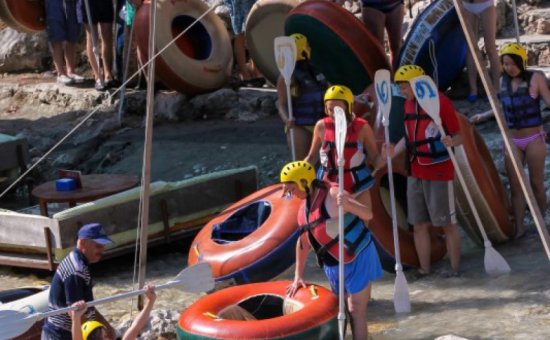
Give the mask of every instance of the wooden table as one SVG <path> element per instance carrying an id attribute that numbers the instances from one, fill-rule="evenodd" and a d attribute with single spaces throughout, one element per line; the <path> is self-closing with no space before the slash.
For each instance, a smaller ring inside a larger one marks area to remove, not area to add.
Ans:
<path id="1" fill-rule="evenodd" d="M 126 190 L 133 187 L 139 182 L 137 176 L 116 174 L 93 174 L 91 175 L 81 175 L 82 188 L 69 191 L 57 191 L 55 181 L 51 181 L 38 186 L 32 191 L 32 195 L 38 199 L 42 216 L 48 216 L 47 203 L 69 203 L 69 207 L 74 207 L 79 202 L 88 202 Z"/>

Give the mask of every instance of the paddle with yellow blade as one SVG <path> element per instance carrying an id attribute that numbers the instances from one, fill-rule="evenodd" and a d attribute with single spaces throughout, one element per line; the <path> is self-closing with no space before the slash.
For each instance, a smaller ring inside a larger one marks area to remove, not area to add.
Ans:
<path id="1" fill-rule="evenodd" d="M 387 159 L 388 177 L 390 193 L 390 205 L 392 220 L 394 248 L 396 263 L 395 268 L 396 272 L 396 276 L 394 288 L 394 308 L 397 313 L 407 313 L 411 311 L 411 307 L 407 280 L 403 272 L 400 256 L 399 240 L 396 209 L 393 173 L 391 156 L 387 153 Z M 385 141 L 386 145 L 390 145 L 390 135 L 389 131 L 391 104 L 392 95 L 391 90 L 390 70 L 381 69 L 376 71 L 374 79 L 375 81 L 375 89 L 378 105 L 379 113 L 382 113 L 383 120 L 382 121 L 385 131 Z"/>
<path id="2" fill-rule="evenodd" d="M 485 250 L 484 263 L 486 273 L 492 276 L 497 276 L 503 274 L 509 273 L 511 270 L 505 259 L 493 248 L 491 243 L 487 236 L 476 208 L 471 197 L 471 195 L 455 156 L 451 149 L 447 146 L 447 150 L 454 166 L 455 171 L 462 187 L 469 205 L 472 210 L 474 217 L 483 238 Z M 412 79 L 410 83 L 417 101 L 421 107 L 432 119 L 437 126 L 442 137 L 446 135 L 440 116 L 440 106 L 438 90 L 433 81 L 429 76 L 425 75 Z M 456 147 L 461 148 L 462 144 Z"/>
<path id="3" fill-rule="evenodd" d="M 339 329 L 339 335 L 341 340 L 344 340 L 344 335 L 346 318 L 346 314 L 344 296 L 344 223 L 344 214 L 343 205 L 338 205 L 338 233 L 339 237 L 338 244 L 339 272 L 339 311 L 338 315 Z M 334 111 L 335 137 L 338 171 L 338 193 L 339 195 L 343 194 L 344 182 L 344 164 L 345 166 L 344 151 L 345 143 L 347 132 L 347 125 L 345 113 L 342 108 L 335 106 Z"/>
<path id="4" fill-rule="evenodd" d="M 279 36 L 274 39 L 274 47 L 276 64 L 285 82 L 286 88 L 287 104 L 289 120 L 293 119 L 292 103 L 290 90 L 291 82 L 291 78 L 294 70 L 297 57 L 297 53 L 295 41 L 292 37 L 284 36 Z M 295 150 L 294 133 L 292 125 L 289 130 L 290 135 L 290 139 L 292 159 L 294 162 L 296 159 Z"/>
<path id="5" fill-rule="evenodd" d="M 7 340 L 13 338 L 22 334 L 32 327 L 35 322 L 51 316 L 63 314 L 76 309 L 77 307 L 71 306 L 42 313 L 28 314 L 20 311 L 12 310 L 0 310 L 0 340 Z M 163 289 L 170 288 L 176 288 L 183 291 L 196 293 L 208 291 L 214 289 L 214 281 L 211 268 L 209 264 L 205 262 L 196 264 L 181 271 L 177 276 L 167 283 L 155 286 L 156 291 Z M 87 306 L 89 307 L 129 297 L 140 295 L 145 293 L 144 289 L 137 290 L 87 302 Z"/>

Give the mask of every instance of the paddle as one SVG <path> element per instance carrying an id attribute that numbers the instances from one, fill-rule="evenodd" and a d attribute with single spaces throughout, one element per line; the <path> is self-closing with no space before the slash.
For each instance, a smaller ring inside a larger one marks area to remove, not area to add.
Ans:
<path id="1" fill-rule="evenodd" d="M 65 313 L 77 309 L 73 306 L 68 307 L 41 313 L 28 314 L 20 311 L 12 310 L 0 310 L 0 340 L 7 340 L 22 334 L 32 327 L 35 322 L 48 317 Z M 197 293 L 212 290 L 214 287 L 214 281 L 211 268 L 209 264 L 205 262 L 194 265 L 183 270 L 172 280 L 164 284 L 156 286 L 155 290 L 159 290 L 173 287 L 184 291 Z M 141 289 L 96 300 L 87 302 L 87 306 L 90 307 L 128 297 L 144 294 L 145 290 Z"/>
<path id="2" fill-rule="evenodd" d="M 287 104 L 289 120 L 293 119 L 292 103 L 290 89 L 292 73 L 293 73 L 297 57 L 297 54 L 295 42 L 293 38 L 286 36 L 279 36 L 274 39 L 274 43 L 275 59 L 279 70 L 284 79 L 286 87 Z M 293 161 L 296 160 L 295 150 L 294 133 L 292 125 L 289 130 L 290 136 L 291 152 Z"/>
<path id="3" fill-rule="evenodd" d="M 455 169 L 458 178 L 466 197 L 484 241 L 485 251 L 484 262 L 485 270 L 489 275 L 494 276 L 509 273 L 511 269 L 505 259 L 493 248 L 491 243 L 487 236 L 476 208 L 472 200 L 471 195 L 465 181 L 461 170 L 451 149 L 448 146 L 447 149 Z M 439 97 L 437 88 L 429 76 L 421 76 L 411 80 L 411 85 L 416 98 L 420 106 L 423 108 L 436 124 L 442 137 L 446 135 L 442 125 L 440 116 Z"/>
<path id="4" fill-rule="evenodd" d="M 338 242 L 339 260 L 339 311 L 338 315 L 340 340 L 344 340 L 345 321 L 346 323 L 344 296 L 344 213 L 343 206 L 338 206 L 338 228 L 339 238 Z M 336 151 L 338 159 L 338 192 L 340 196 L 343 192 L 344 182 L 344 167 L 345 163 L 344 154 L 344 148 L 347 131 L 347 126 L 346 117 L 343 109 L 335 106 L 334 113 Z"/>
<path id="5" fill-rule="evenodd" d="M 392 164 L 391 156 L 387 153 L 387 163 L 390 194 L 390 204 L 392 220 L 394 246 L 396 263 L 395 268 L 396 272 L 396 276 L 394 288 L 394 308 L 397 313 L 407 313 L 411 311 L 411 307 L 407 280 L 404 274 L 400 257 L 400 252 L 395 197 Z M 390 121 L 389 117 L 391 108 L 391 88 L 390 71 L 382 69 L 375 72 L 375 90 L 378 103 L 379 114 L 382 113 L 383 117 L 382 121 L 385 131 L 385 141 L 386 145 L 390 145 L 389 127 Z"/>

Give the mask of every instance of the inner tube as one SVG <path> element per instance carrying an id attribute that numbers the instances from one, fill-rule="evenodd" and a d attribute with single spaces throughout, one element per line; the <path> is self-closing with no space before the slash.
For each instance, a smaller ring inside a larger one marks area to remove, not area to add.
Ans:
<path id="1" fill-rule="evenodd" d="M 0 0 L 0 19 L 12 28 L 25 33 L 34 33 L 44 31 L 46 27 L 44 0 Z"/>
<path id="2" fill-rule="evenodd" d="M 347 10 L 332 2 L 321 0 L 312 0 L 303 2 L 292 10 L 287 17 L 285 23 L 285 34 L 301 33 L 307 37 L 311 50 L 311 61 L 315 69 L 323 73 L 330 83 L 344 85 L 350 88 L 355 95 L 361 93 L 373 82 L 375 70 L 382 69 L 391 69 L 386 56 L 379 42 L 372 36 L 363 23 Z"/>
<path id="3" fill-rule="evenodd" d="M 387 168 L 377 170 L 375 185 L 370 189 L 373 217 L 369 227 L 372 231 L 383 269 L 392 274 L 395 270 L 395 250 L 393 240 L 393 232 L 390 200 L 389 183 Z M 402 154 L 392 160 L 392 165 L 396 207 L 398 218 L 398 235 L 401 261 L 404 269 L 420 266 L 414 241 L 413 226 L 407 223 L 407 182 L 406 155 Z M 389 130 L 391 143 L 396 143 L 405 135 L 404 118 L 404 98 L 393 88 Z M 431 243 L 431 264 L 440 260 L 446 255 L 446 247 L 441 228 L 431 227 L 430 231 Z M 378 148 L 385 142 L 385 135 L 381 113 L 374 119 L 373 128 Z"/>
<path id="4" fill-rule="evenodd" d="M 264 77 L 272 84 L 277 84 L 277 80 L 279 75 L 279 70 L 276 63 L 274 55 L 274 46 L 273 42 L 276 37 L 284 35 L 284 25 L 285 19 L 290 10 L 298 4 L 298 0 L 259 0 L 254 4 L 249 13 L 246 22 L 246 44 L 251 58 Z"/>
<path id="5" fill-rule="evenodd" d="M 0 293 L 2 303 L 0 305 L 0 311 L 5 310 L 17 311 L 25 315 L 30 315 L 38 313 L 43 313 L 47 312 L 48 308 L 49 286 L 41 286 L 43 287 L 11 289 Z M 41 337 L 41 333 L 44 321 L 44 319 L 37 319 L 37 321 L 22 334 L 14 338 L 20 340 L 39 340 Z M 17 299 L 10 301 L 4 301 L 4 299 L 9 300 L 17 297 Z M 10 326 L 8 323 L 3 326 Z"/>
<path id="6" fill-rule="evenodd" d="M 301 201 L 295 197 L 289 199 L 283 196 L 282 185 L 278 184 L 264 188 L 232 205 L 209 222 L 199 233 L 195 238 L 189 250 L 188 264 L 192 265 L 201 262 L 207 262 L 211 265 L 217 289 L 225 286 L 271 280 L 282 273 L 295 263 L 295 248 L 299 233 L 297 216 Z"/>
<path id="7" fill-rule="evenodd" d="M 286 288 L 292 283 L 289 281 L 281 281 L 250 284 L 227 288 L 203 297 L 194 303 L 180 315 L 176 331 L 178 339 L 313 339 L 338 339 L 338 327 L 337 320 L 338 308 L 337 297 L 330 291 L 320 286 L 314 285 L 308 285 L 307 289 L 300 289 L 293 298 L 286 298 Z"/>
<path id="8" fill-rule="evenodd" d="M 156 77 L 166 86 L 181 93 L 193 95 L 212 91 L 222 87 L 229 80 L 232 64 L 232 48 L 228 33 L 221 19 L 215 13 L 211 12 L 168 48 L 156 59 L 155 70 Z M 157 0 L 157 22 L 155 42 L 155 50 L 159 51 L 209 9 L 208 5 L 199 0 Z M 135 17 L 135 28 L 138 56 L 142 64 L 148 60 L 149 14 L 150 1 L 146 0 L 138 10 Z"/>
<path id="9" fill-rule="evenodd" d="M 502 243 L 514 237 L 515 233 L 515 227 L 508 216 L 510 207 L 504 187 L 490 153 L 483 139 L 475 128 L 464 115 L 458 114 L 461 130 L 464 137 L 463 148 L 455 148 L 455 155 L 473 201 L 487 235 L 492 243 Z M 483 245 L 483 240 L 472 211 L 461 185 L 455 175 L 455 189 L 457 200 L 457 212 L 461 224 L 471 239 L 479 245 Z"/>
<path id="10" fill-rule="evenodd" d="M 422 67 L 428 75 L 432 77 L 441 91 L 445 91 L 462 72 L 465 66 L 468 49 L 465 37 L 454 6 L 453 0 L 437 0 L 429 5 L 416 19 L 407 35 L 399 56 L 399 65 L 415 64 Z"/>

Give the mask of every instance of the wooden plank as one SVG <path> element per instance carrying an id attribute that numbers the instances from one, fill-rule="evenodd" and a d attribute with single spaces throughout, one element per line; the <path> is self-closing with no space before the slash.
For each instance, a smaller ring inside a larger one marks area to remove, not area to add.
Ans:
<path id="1" fill-rule="evenodd" d="M 488 95 L 489 101 L 499 128 L 503 137 L 504 144 L 508 154 L 512 156 L 511 159 L 513 166 L 519 181 L 535 223 L 548 258 L 550 261 L 550 237 L 544 223 L 543 217 L 536 201 L 530 185 L 529 185 L 524 171 L 515 148 L 512 147 L 510 136 L 503 114 L 496 95 L 496 92 L 491 83 L 486 69 L 482 63 L 481 54 L 472 34 L 468 28 L 468 24 L 464 17 L 462 4 L 460 0 L 453 0 L 462 27 L 471 53 L 472 53 L 475 64 L 482 81 L 485 90 Z M 491 66 L 496 67 L 496 65 Z"/>

